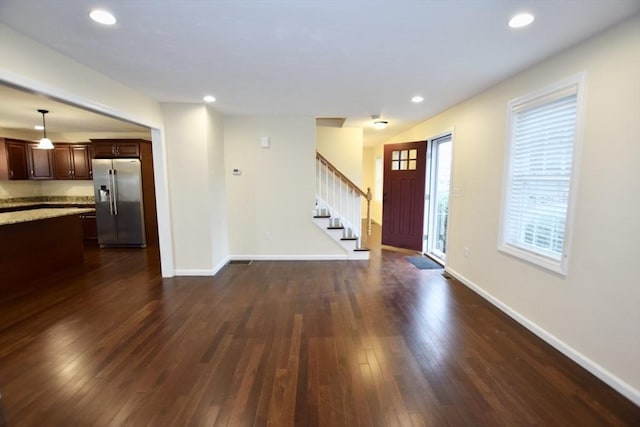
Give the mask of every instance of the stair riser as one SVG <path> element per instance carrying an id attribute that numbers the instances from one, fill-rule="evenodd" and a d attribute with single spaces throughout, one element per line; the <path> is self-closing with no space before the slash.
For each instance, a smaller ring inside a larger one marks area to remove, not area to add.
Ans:
<path id="1" fill-rule="evenodd" d="M 369 251 L 354 251 L 354 249 L 358 248 L 359 240 L 340 240 L 341 238 L 346 237 L 344 229 L 327 229 L 330 225 L 330 218 L 313 218 L 313 222 L 343 248 L 347 254 L 348 259 L 353 260 L 369 260 Z M 351 229 L 347 231 L 351 234 Z M 317 214 L 315 211 L 313 215 Z"/>

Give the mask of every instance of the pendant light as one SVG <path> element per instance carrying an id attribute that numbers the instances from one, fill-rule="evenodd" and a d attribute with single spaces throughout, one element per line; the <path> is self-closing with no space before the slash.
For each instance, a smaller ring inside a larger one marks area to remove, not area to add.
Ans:
<path id="1" fill-rule="evenodd" d="M 38 112 L 42 114 L 43 126 L 43 137 L 44 138 L 40 139 L 39 143 L 36 147 L 36 148 L 41 149 L 53 149 L 54 147 L 52 141 L 48 138 L 47 137 L 46 132 L 45 115 L 50 111 L 42 109 L 39 109 Z"/>

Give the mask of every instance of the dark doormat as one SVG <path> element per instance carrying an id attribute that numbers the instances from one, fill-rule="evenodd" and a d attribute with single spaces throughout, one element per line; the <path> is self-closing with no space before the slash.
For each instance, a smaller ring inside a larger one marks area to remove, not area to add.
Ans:
<path id="1" fill-rule="evenodd" d="M 407 260 L 419 269 L 441 269 L 444 267 L 427 257 L 419 256 L 412 256 L 410 257 L 405 257 Z"/>

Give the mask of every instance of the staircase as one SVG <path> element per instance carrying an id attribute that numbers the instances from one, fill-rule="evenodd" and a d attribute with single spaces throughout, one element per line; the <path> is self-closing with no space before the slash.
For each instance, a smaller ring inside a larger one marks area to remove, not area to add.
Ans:
<path id="1" fill-rule="evenodd" d="M 370 203 L 372 196 L 369 188 L 366 193 L 352 182 L 325 158 L 320 154 L 316 152 L 316 204 L 313 214 L 313 222 L 335 241 L 343 247 L 349 260 L 369 260 L 369 251 L 363 243 L 363 239 L 362 222 L 362 203 L 366 201 L 366 210 L 367 238 L 370 234 L 371 227 L 370 212 Z"/>

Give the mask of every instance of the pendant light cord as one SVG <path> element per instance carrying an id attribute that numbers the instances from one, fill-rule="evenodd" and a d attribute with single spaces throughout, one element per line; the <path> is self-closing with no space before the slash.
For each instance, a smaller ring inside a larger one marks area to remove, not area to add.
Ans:
<path id="1" fill-rule="evenodd" d="M 48 138 L 47 137 L 46 131 L 46 127 L 45 116 L 49 111 L 44 109 L 39 109 L 38 112 L 39 112 L 42 114 L 43 128 L 44 139 Z"/>

